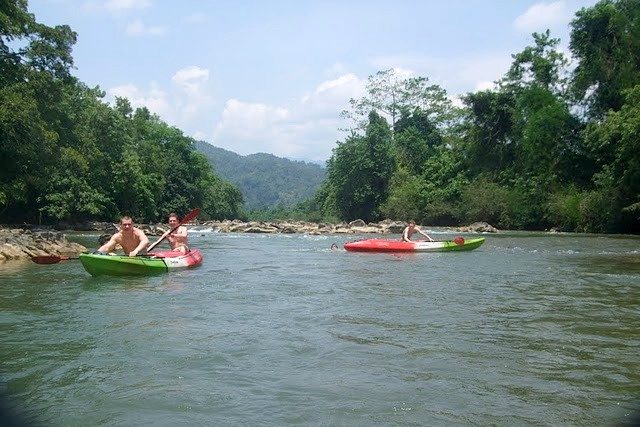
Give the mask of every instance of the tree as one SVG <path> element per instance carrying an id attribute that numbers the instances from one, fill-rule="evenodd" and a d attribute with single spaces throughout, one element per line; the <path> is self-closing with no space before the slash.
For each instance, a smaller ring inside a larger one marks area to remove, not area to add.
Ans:
<path id="1" fill-rule="evenodd" d="M 46 72 L 57 78 L 64 79 L 69 77 L 69 70 L 73 66 L 72 47 L 76 41 L 78 35 L 65 25 L 50 27 L 37 22 L 32 14 L 28 13 L 26 0 L 4 0 L 0 9 L 0 86 L 2 86 L 27 80 L 28 71 L 37 72 Z"/>
<path id="2" fill-rule="evenodd" d="M 394 69 L 388 69 L 369 76 L 366 88 L 367 95 L 360 99 L 350 99 L 351 110 L 345 110 L 341 112 L 342 117 L 353 121 L 355 125 L 355 130 L 363 130 L 367 125 L 367 119 L 370 112 L 374 111 L 383 116 L 391 119 L 391 129 L 395 130 L 397 121 L 403 113 L 407 115 L 418 110 L 433 123 L 439 126 L 445 124 L 454 117 L 454 110 L 445 90 L 437 85 L 429 85 L 426 77 L 403 77 Z"/>
<path id="3" fill-rule="evenodd" d="M 416 109 L 413 114 L 403 113 L 400 119 L 396 124 L 396 137 L 394 141 L 395 150 L 398 164 L 405 165 L 414 175 L 421 175 L 424 164 L 439 146 L 443 144 L 444 139 L 438 129 L 421 110 Z"/>
<path id="4" fill-rule="evenodd" d="M 498 92 L 490 91 L 481 91 L 468 94 L 463 98 L 463 102 L 469 107 L 464 127 L 464 144 L 467 154 L 467 167 L 475 174 L 485 171 L 496 174 L 512 165 L 516 155 L 514 136 L 516 100 L 514 94 L 503 91 Z"/>
<path id="5" fill-rule="evenodd" d="M 334 194 L 335 205 L 341 218 L 348 220 L 359 218 L 366 221 L 379 218 L 379 207 L 387 198 L 389 181 L 393 173 L 394 163 L 391 153 L 391 131 L 385 119 L 373 111 L 369 115 L 369 122 L 367 126 L 365 136 L 352 135 L 334 149 L 333 154 L 328 163 L 328 175 L 329 187 Z"/>
<path id="6" fill-rule="evenodd" d="M 504 78 L 498 82 L 500 88 L 516 92 L 536 86 L 544 89 L 557 96 L 562 98 L 566 96 L 568 81 L 568 72 L 567 68 L 569 61 L 562 52 L 558 50 L 560 39 L 550 37 L 550 31 L 546 29 L 545 33 L 533 33 L 534 45 L 525 47 L 523 51 L 513 55 L 513 62 Z"/>
<path id="7" fill-rule="evenodd" d="M 611 112 L 607 115 L 602 123 L 591 123 L 586 132 L 586 144 L 596 157 L 603 157 L 608 160 L 602 164 L 600 169 L 594 176 L 596 187 L 609 196 L 606 200 L 606 210 L 610 212 L 620 209 L 624 223 L 624 228 L 615 227 L 619 229 L 631 229 L 637 232 L 640 228 L 640 84 L 625 91 L 625 101 L 619 112 Z"/>
<path id="8" fill-rule="evenodd" d="M 610 110 L 618 111 L 624 102 L 623 90 L 640 84 L 640 3 L 636 0 L 603 0 L 588 8 L 584 8 L 576 13 L 576 17 L 571 23 L 571 32 L 570 49 L 578 62 L 574 72 L 573 91 L 578 100 L 584 101 L 588 108 L 588 116 L 597 119 L 601 118 Z"/>

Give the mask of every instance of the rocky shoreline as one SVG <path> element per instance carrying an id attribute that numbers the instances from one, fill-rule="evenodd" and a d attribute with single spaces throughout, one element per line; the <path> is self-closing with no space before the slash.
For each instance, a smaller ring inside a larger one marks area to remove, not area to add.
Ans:
<path id="1" fill-rule="evenodd" d="M 255 221 L 245 222 L 238 220 L 226 220 L 224 221 L 207 221 L 190 223 L 189 225 L 224 233 L 270 233 L 293 234 L 297 233 L 313 235 L 330 234 L 398 234 L 402 232 L 405 226 L 405 222 L 386 220 L 375 223 L 366 223 L 360 219 L 347 223 L 332 224 L 301 221 Z M 22 228 L 0 228 L 0 261 L 15 260 L 27 260 L 40 255 L 57 255 L 73 257 L 88 249 L 77 243 L 68 241 L 62 231 L 45 230 L 26 225 Z M 77 231 L 101 232 L 98 241 L 102 242 L 109 238 L 117 229 L 117 224 L 97 222 L 79 224 L 61 224 L 59 228 Z M 453 228 L 456 232 L 471 233 L 495 233 L 499 230 L 484 222 L 477 222 L 468 226 Z M 148 236 L 159 236 L 168 230 L 167 224 L 142 224 L 137 226 L 144 230 Z M 429 227 L 421 226 L 424 230 Z"/>
<path id="2" fill-rule="evenodd" d="M 49 255 L 58 255 L 71 257 L 76 256 L 80 253 L 87 250 L 84 246 L 74 242 L 69 242 L 62 232 L 50 231 L 46 230 L 40 231 L 35 231 L 27 229 L 0 229 L 0 262 L 10 260 L 28 260 L 36 256 Z"/>
<path id="3" fill-rule="evenodd" d="M 209 221 L 198 224 L 202 226 L 209 227 L 218 232 L 262 233 L 283 233 L 287 234 L 300 233 L 315 235 L 328 234 L 363 234 L 367 233 L 378 234 L 400 234 L 406 226 L 405 222 L 386 220 L 374 223 L 366 223 L 362 220 L 355 220 L 351 222 L 334 224 L 326 223 L 317 223 L 301 221 L 260 221 L 244 222 L 236 220 L 232 221 Z M 484 222 L 477 222 L 468 226 L 453 228 L 456 232 L 483 232 L 496 233 L 497 229 Z M 427 229 L 427 226 L 418 226 L 423 229 Z"/>

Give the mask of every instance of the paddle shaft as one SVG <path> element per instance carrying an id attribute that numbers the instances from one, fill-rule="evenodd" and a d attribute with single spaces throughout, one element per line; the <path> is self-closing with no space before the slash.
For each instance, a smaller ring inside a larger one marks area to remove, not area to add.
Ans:
<path id="1" fill-rule="evenodd" d="M 183 218 L 178 224 L 163 234 L 160 239 L 151 245 L 147 248 L 147 252 L 149 252 L 163 241 L 172 233 L 184 224 L 196 218 L 201 209 L 197 208 L 191 211 L 186 215 Z"/>

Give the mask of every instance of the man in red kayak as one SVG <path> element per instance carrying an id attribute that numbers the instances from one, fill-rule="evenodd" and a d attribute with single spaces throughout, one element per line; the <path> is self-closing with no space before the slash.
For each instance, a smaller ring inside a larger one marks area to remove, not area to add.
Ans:
<path id="1" fill-rule="evenodd" d="M 184 226 L 179 226 L 173 233 L 169 234 L 168 239 L 170 244 L 173 251 L 178 251 L 184 253 L 190 252 L 187 243 L 187 228 Z M 171 213 L 169 216 L 169 225 L 171 229 L 177 226 L 179 222 L 177 214 Z"/>
<path id="2" fill-rule="evenodd" d="M 404 231 L 403 231 L 401 240 L 407 242 L 412 242 L 411 237 L 414 233 L 418 233 L 423 235 L 424 236 L 430 240 L 428 241 L 433 241 L 433 239 L 417 227 L 414 220 L 410 220 L 408 223 L 407 227 L 405 227 Z"/>
<path id="3" fill-rule="evenodd" d="M 131 217 L 127 216 L 123 216 L 120 221 L 120 231 L 114 234 L 109 241 L 102 245 L 98 250 L 98 252 L 108 253 L 112 251 L 116 248 L 116 245 L 120 245 L 123 249 L 124 253 L 132 257 L 137 255 L 140 252 L 146 249 L 149 244 L 149 239 L 141 229 L 134 227 Z"/>

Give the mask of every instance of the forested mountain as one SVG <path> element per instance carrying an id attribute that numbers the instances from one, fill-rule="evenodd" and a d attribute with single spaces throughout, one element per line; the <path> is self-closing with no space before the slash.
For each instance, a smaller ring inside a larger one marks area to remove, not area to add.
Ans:
<path id="1" fill-rule="evenodd" d="M 300 161 L 295 161 L 264 153 L 260 153 L 242 156 L 235 153 L 212 145 L 206 142 L 198 141 L 195 145 L 196 149 L 205 155 L 213 166 L 215 172 L 225 179 L 237 185 L 243 193 L 245 205 L 248 210 L 273 208 L 279 206 L 290 207 L 312 197 L 326 176 L 325 169 L 318 165 Z"/>

